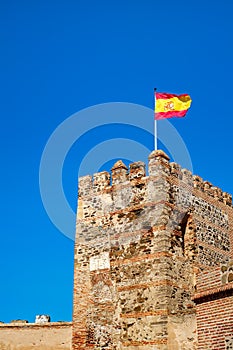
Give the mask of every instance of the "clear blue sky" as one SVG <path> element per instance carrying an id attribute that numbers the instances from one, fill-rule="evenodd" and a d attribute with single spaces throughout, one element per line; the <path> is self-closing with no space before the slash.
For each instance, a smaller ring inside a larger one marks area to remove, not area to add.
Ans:
<path id="1" fill-rule="evenodd" d="M 10 0 L 0 2 L 1 78 L 1 138 L 1 182 L 0 303 L 0 320 L 6 322 L 19 318 L 34 321 L 35 315 L 41 313 L 50 314 L 53 320 L 71 320 L 72 310 L 73 266 L 73 241 L 64 235 L 52 224 L 42 204 L 39 187 L 39 168 L 41 156 L 47 140 L 58 125 L 72 114 L 92 105 L 109 102 L 131 102 L 153 108 L 153 87 L 157 87 L 159 91 L 190 94 L 194 102 L 186 118 L 170 120 L 182 137 L 191 155 L 194 172 L 226 191 L 233 194 L 232 175 L 232 133 L 233 119 L 232 115 L 233 45 L 233 0 L 180 1 L 166 0 L 70 1 L 14 1 Z M 81 158 L 75 145 L 67 156 L 63 171 L 64 191 L 71 206 L 75 211 L 77 196 L 77 169 Z M 107 137 L 111 138 L 113 130 L 99 129 L 95 137 L 90 134 L 81 146 L 83 154 L 88 151 L 95 140 L 96 144 Z M 139 160 L 135 151 L 135 161 Z"/>

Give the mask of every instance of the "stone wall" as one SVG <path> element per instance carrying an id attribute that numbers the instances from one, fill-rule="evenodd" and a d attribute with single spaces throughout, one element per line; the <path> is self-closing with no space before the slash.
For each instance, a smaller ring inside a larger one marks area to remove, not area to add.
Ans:
<path id="1" fill-rule="evenodd" d="M 3 350 L 71 350 L 72 326 L 72 322 L 62 322 L 41 324 L 29 323 L 21 323 L 17 322 L 8 324 L 0 323 L 0 349 Z"/>
<path id="2" fill-rule="evenodd" d="M 79 192 L 75 254 L 73 330 L 73 349 L 152 349 L 156 350 L 175 349 L 229 349 L 232 343 L 229 332 L 233 321 L 228 319 L 224 329 L 222 317 L 211 323 L 211 328 L 206 326 L 204 320 L 210 309 L 220 303 L 224 314 L 225 305 L 231 305 L 232 285 L 232 207 L 231 196 L 217 188 L 174 163 L 170 163 L 167 155 L 161 151 L 153 151 L 149 157 L 149 177 L 145 172 L 145 164 L 141 162 L 132 163 L 129 170 L 120 160 L 113 166 L 111 175 L 106 172 L 97 173 L 92 177 L 86 176 L 79 179 Z M 210 329 L 217 335 L 216 348 L 205 344 L 205 339 Z M 211 305 L 205 296 L 212 292 Z M 222 325 L 221 332 L 217 332 L 220 323 Z M 220 343 L 226 347 L 218 347 Z"/>

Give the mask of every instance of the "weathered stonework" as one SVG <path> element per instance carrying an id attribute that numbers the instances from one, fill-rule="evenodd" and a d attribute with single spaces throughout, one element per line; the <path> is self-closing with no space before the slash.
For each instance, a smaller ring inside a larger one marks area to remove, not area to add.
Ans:
<path id="1" fill-rule="evenodd" d="M 205 309 L 210 313 L 221 300 L 222 309 L 227 305 L 229 311 L 233 312 L 232 298 L 233 280 L 232 272 L 233 214 L 231 196 L 191 173 L 177 164 L 169 162 L 169 157 L 162 151 L 153 151 L 149 157 L 149 177 L 145 172 L 145 164 L 141 162 L 132 163 L 129 169 L 119 160 L 112 169 L 112 174 L 105 172 L 83 177 L 79 181 L 79 192 L 75 252 L 74 293 L 73 334 L 73 349 L 148 349 L 159 350 L 230 349 L 231 340 L 228 339 L 233 330 L 233 318 L 219 321 L 217 314 L 214 322 L 207 326 L 204 320 Z M 216 334 L 215 338 L 210 336 L 211 331 Z M 218 333 L 220 323 L 223 330 Z"/>

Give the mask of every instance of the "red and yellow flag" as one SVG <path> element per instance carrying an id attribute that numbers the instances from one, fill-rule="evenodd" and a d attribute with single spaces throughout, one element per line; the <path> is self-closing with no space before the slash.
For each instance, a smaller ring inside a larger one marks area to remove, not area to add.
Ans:
<path id="1" fill-rule="evenodd" d="M 166 93 L 157 93 L 156 91 L 155 96 L 155 119 L 157 120 L 175 117 L 184 117 L 190 107 L 192 102 L 191 97 L 187 94 L 178 95 Z"/>

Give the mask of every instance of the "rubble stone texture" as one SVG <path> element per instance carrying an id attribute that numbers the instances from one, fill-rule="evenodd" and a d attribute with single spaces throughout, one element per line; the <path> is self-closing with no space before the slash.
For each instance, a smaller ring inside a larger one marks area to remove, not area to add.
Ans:
<path id="1" fill-rule="evenodd" d="M 233 212 L 231 196 L 191 173 L 177 164 L 169 161 L 169 157 L 162 151 L 154 151 L 150 154 L 148 167 L 149 177 L 146 174 L 144 162 L 133 162 L 128 170 L 121 160 L 113 166 L 111 176 L 107 171 L 79 178 L 79 191 L 75 249 L 73 331 L 72 344 L 73 350 L 89 349 L 156 350 L 212 350 L 232 349 L 233 339 Z"/>

